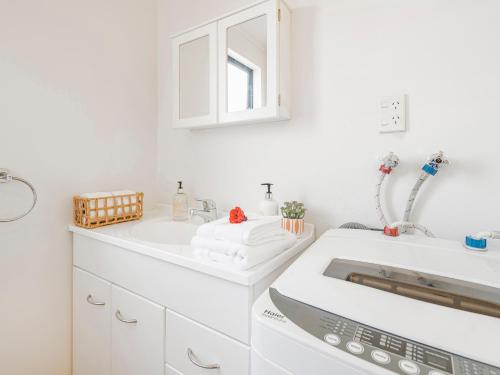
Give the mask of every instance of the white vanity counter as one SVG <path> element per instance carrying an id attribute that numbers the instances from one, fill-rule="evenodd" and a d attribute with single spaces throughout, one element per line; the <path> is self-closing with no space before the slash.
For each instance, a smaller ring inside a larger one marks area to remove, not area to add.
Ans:
<path id="1" fill-rule="evenodd" d="M 311 245 L 314 241 L 314 225 L 306 224 L 304 234 L 293 247 L 264 263 L 247 270 L 238 270 L 225 265 L 204 261 L 194 256 L 192 248 L 188 245 L 167 245 L 139 240 L 133 237 L 132 230 L 140 222 L 168 219 L 161 216 L 161 210 L 146 212 L 142 221 L 135 221 L 112 225 L 90 230 L 72 225 L 69 226 L 69 230 L 77 235 L 86 237 L 107 243 L 131 251 L 157 259 L 211 275 L 229 281 L 244 285 L 252 285 L 268 275 Z"/>
<path id="2" fill-rule="evenodd" d="M 70 226 L 69 230 L 73 233 L 74 296 L 73 337 L 74 375 L 125 375 L 138 374 L 197 375 L 205 372 L 232 375 L 246 375 L 250 373 L 251 308 L 254 301 L 314 240 L 314 227 L 307 224 L 305 234 L 294 246 L 272 259 L 247 270 L 237 270 L 228 266 L 196 259 L 189 245 L 189 238 L 196 230 L 196 226 L 186 223 L 176 223 L 160 216 L 164 210 L 146 214 L 143 220 L 113 225 L 91 230 Z M 213 365 L 220 367 L 215 373 L 206 368 Z M 150 235 L 156 242 L 147 241 Z"/>

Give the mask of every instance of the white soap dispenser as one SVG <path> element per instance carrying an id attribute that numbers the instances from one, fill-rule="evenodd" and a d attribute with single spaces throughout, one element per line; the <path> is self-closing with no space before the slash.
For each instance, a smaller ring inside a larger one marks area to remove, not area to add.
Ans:
<path id="1" fill-rule="evenodd" d="M 274 184 L 270 183 L 263 183 L 260 185 L 265 186 L 267 186 L 267 191 L 265 195 L 265 199 L 260 202 L 259 205 L 259 213 L 264 216 L 274 216 L 278 215 L 279 211 L 279 207 L 278 202 L 274 201 L 272 197 L 271 187 Z"/>

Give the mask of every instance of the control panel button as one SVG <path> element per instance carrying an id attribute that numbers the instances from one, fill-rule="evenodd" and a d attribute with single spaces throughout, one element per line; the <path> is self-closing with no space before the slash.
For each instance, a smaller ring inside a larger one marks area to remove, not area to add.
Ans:
<path id="1" fill-rule="evenodd" d="M 371 354 L 372 359 L 378 363 L 383 364 L 389 364 L 391 360 L 391 359 L 390 355 L 386 352 L 379 350 L 373 350 Z"/>
<path id="2" fill-rule="evenodd" d="M 327 334 L 324 336 L 324 340 L 329 344 L 335 346 L 339 345 L 341 342 L 341 340 L 339 336 L 335 334 Z"/>
<path id="3" fill-rule="evenodd" d="M 356 354 L 358 355 L 363 353 L 364 351 L 364 346 L 357 342 L 351 341 L 349 342 L 348 342 L 346 346 L 349 351 L 354 354 Z"/>
<path id="4" fill-rule="evenodd" d="M 409 375 L 418 375 L 420 372 L 420 367 L 415 363 L 411 361 L 407 360 L 402 360 L 399 362 L 399 366 L 402 371 Z"/>

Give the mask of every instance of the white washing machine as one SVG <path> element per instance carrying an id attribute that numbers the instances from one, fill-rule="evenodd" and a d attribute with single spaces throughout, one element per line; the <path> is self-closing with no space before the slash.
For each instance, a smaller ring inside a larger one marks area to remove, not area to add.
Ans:
<path id="1" fill-rule="evenodd" d="M 468 252 L 459 242 L 415 236 L 387 237 L 378 232 L 355 230 L 331 230 L 326 233 L 301 256 L 256 302 L 253 308 L 252 337 L 252 375 L 359 375 L 363 374 L 442 375 L 500 375 L 500 249 L 493 249 L 486 253 Z"/>

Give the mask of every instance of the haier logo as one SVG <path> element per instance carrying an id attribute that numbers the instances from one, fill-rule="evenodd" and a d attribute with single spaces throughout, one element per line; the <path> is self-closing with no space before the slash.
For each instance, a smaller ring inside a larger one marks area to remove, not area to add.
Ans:
<path id="1" fill-rule="evenodd" d="M 279 313 L 266 309 L 263 313 L 262 315 L 265 317 L 270 318 L 283 322 L 285 322 L 285 316 Z"/>

